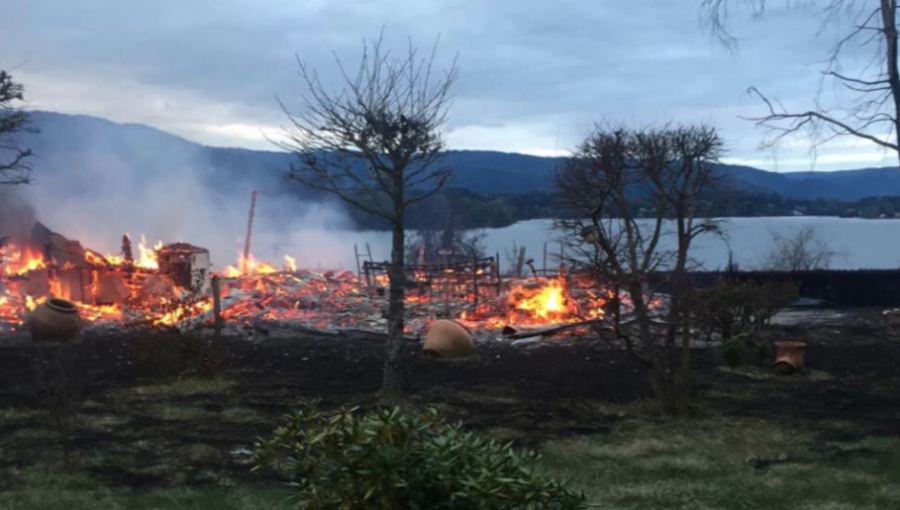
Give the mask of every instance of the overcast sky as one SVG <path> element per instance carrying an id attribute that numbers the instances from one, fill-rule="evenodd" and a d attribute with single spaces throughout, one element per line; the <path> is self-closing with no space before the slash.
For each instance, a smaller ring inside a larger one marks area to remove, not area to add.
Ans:
<path id="1" fill-rule="evenodd" d="M 819 21 L 803 11 L 770 10 L 765 21 L 753 23 L 748 16 L 737 16 L 733 25 L 742 45 L 734 55 L 717 45 L 699 23 L 698 0 L 264 0 L 77 0 L 0 0 L 0 68 L 10 68 L 26 86 L 32 108 L 99 116 L 120 122 L 144 123 L 208 145 L 272 149 L 260 131 L 273 133 L 284 120 L 275 96 L 295 107 L 301 106 L 295 54 L 328 77 L 337 77 L 332 52 L 351 65 L 359 57 L 363 38 L 375 38 L 384 26 L 388 46 L 402 49 L 408 39 L 427 47 L 440 35 L 438 63 L 448 66 L 458 52 L 460 72 L 447 130 L 451 148 L 500 150 L 551 156 L 572 148 L 595 121 L 617 121 L 640 125 L 668 120 L 709 122 L 719 127 L 728 144 L 729 161 L 780 171 L 809 170 L 813 162 L 802 139 L 786 145 L 776 154 L 758 148 L 762 133 L 740 117 L 763 113 L 760 103 L 745 92 L 753 85 L 794 108 L 809 106 L 817 93 L 819 62 L 836 39 L 838 27 L 816 37 Z M 827 170 L 896 165 L 896 157 L 870 145 L 848 140 L 819 150 L 814 169 Z"/>

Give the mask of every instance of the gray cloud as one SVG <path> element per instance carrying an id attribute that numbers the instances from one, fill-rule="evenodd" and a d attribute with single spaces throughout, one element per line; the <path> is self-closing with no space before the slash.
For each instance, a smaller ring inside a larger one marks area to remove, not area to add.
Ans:
<path id="1" fill-rule="evenodd" d="M 735 18 L 735 28 L 742 42 L 739 54 L 730 54 L 707 37 L 698 20 L 698 0 L 657 0 L 642 2 L 612 0 L 504 1 L 328 0 L 286 1 L 214 0 L 138 2 L 47 0 L 9 3 L 0 19 L 0 67 L 14 67 L 29 87 L 34 107 L 149 124 L 206 144 L 270 148 L 259 130 L 275 131 L 284 119 L 273 97 L 280 96 L 290 105 L 300 106 L 294 54 L 319 69 L 330 85 L 338 86 L 332 51 L 350 64 L 358 57 L 363 37 L 374 38 L 384 26 L 388 45 L 402 51 L 408 37 L 427 47 L 441 34 L 440 61 L 447 64 L 458 51 L 461 75 L 448 128 L 452 147 L 505 150 L 547 154 L 573 147 L 594 120 L 613 120 L 640 124 L 670 120 L 711 122 L 721 128 L 729 143 L 731 160 L 785 171 L 810 168 L 806 145 L 794 144 L 781 150 L 777 166 L 769 153 L 756 149 L 762 134 L 738 117 L 759 114 L 761 105 L 744 94 L 748 86 L 756 86 L 794 106 L 810 105 L 818 84 L 818 67 L 837 35 L 829 31 L 817 39 L 818 21 L 802 11 L 772 10 L 763 24 Z M 896 164 L 892 156 L 866 144 L 841 145 L 820 151 L 816 168 L 821 170 Z"/>

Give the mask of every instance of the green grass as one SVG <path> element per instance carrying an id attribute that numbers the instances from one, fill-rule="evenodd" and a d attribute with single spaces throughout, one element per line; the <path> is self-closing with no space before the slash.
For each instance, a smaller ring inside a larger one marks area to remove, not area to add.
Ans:
<path id="1" fill-rule="evenodd" d="M 217 395 L 225 393 L 235 385 L 234 381 L 221 378 L 210 379 L 196 378 L 182 378 L 167 383 L 127 388 L 119 392 L 123 396 L 127 396 L 136 394 L 145 397 L 158 397 L 162 398 L 175 397 L 189 397 L 205 395 Z"/>
<path id="2" fill-rule="evenodd" d="M 552 442 L 544 450 L 545 463 L 549 470 L 584 492 L 598 508 L 646 510 L 664 509 L 779 510 L 868 510 L 900 508 L 900 438 L 871 438 L 855 443 L 824 443 L 807 431 L 788 428 L 764 420 L 705 418 L 654 423 L 636 421 L 624 422 L 609 435 Z"/>
<path id="3" fill-rule="evenodd" d="M 624 418 L 608 434 L 551 441 L 542 450 L 547 471 L 585 493 L 596 509 L 621 510 L 867 510 L 900 509 L 900 437 L 863 437 L 853 442 L 826 442 L 817 432 L 763 419 L 712 417 L 674 420 L 648 417 L 638 407 L 609 409 Z M 277 510 L 290 508 L 287 489 L 244 485 L 212 467 L 229 453 L 207 444 L 190 444 L 166 450 L 166 455 L 146 465 L 125 465 L 141 451 L 157 451 L 164 446 L 138 440 L 117 457 L 108 450 L 82 462 L 83 471 L 67 471 L 60 466 L 8 473 L 12 490 L 0 493 L 0 510 L 116 510 L 120 509 Z M 116 465 L 134 475 L 158 475 L 171 486 L 138 491 L 112 486 L 88 474 L 90 466 Z M 861 429 L 851 423 L 824 420 L 815 424 L 817 429 L 857 434 Z M 236 408 L 228 416 L 238 422 L 254 419 L 252 410 Z M 177 406 L 172 420 L 201 410 L 187 406 Z M 487 434 L 496 437 L 514 436 L 514 430 L 494 429 Z M 106 415 L 97 418 L 106 425 Z"/>
<path id="4" fill-rule="evenodd" d="M 223 489 L 199 489 L 183 488 L 136 491 L 109 487 L 94 479 L 84 475 L 67 475 L 46 471 L 36 471 L 26 474 L 27 485 L 24 489 L 0 493 L 0 510 L 182 510 L 286 510 L 292 507 L 287 499 L 290 494 L 281 488 L 256 488 L 246 487 Z"/>
<path id="5" fill-rule="evenodd" d="M 151 415 L 157 418 L 168 421 L 190 421 L 199 420 L 208 415 L 204 409 L 188 405 L 156 405 L 149 409 Z"/>

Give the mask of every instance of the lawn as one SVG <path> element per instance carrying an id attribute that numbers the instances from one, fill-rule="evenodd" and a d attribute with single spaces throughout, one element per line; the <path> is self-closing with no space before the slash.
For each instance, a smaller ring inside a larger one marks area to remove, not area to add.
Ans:
<path id="1" fill-rule="evenodd" d="M 736 418 L 699 418 L 652 422 L 637 420 L 620 423 L 609 434 L 550 442 L 543 450 L 547 469 L 583 491 L 598 508 L 637 510 L 765 509 L 770 510 L 880 510 L 900 508 L 900 437 L 870 437 L 848 442 L 824 441 L 818 434 L 760 419 Z"/>
<path id="2" fill-rule="evenodd" d="M 64 470 L 33 470 L 22 474 L 28 484 L 25 488 L 8 492 L 0 492 L 0 510 L 245 510 L 279 510 L 291 508 L 288 491 L 280 488 L 266 487 L 226 488 L 164 488 L 144 490 L 133 490 L 111 487 L 92 477 L 82 474 L 62 474 Z"/>
<path id="3" fill-rule="evenodd" d="M 900 508 L 900 419 L 895 400 L 900 391 L 900 334 L 880 329 L 821 328 L 801 333 L 818 342 L 808 353 L 809 372 L 784 379 L 760 368 L 723 369 L 713 353 L 697 353 L 695 378 L 698 390 L 696 417 L 673 419 L 656 415 L 639 371 L 597 343 L 577 342 L 522 348 L 497 343 L 484 345 L 475 358 L 459 363 L 439 363 L 409 351 L 404 361 L 412 405 L 434 405 L 475 432 L 543 451 L 545 469 L 585 493 L 596 509 L 855 510 Z M 353 405 L 371 407 L 376 401 L 383 349 L 379 344 L 313 339 L 260 343 L 234 341 L 223 373 L 209 377 L 181 370 L 148 370 L 147 361 L 132 355 L 134 339 L 104 338 L 86 344 L 88 380 L 78 393 L 68 444 L 62 440 L 51 400 L 44 399 L 32 380 L 29 348 L 0 347 L 0 510 L 211 509 L 292 509 L 288 490 L 263 473 L 253 472 L 249 452 L 257 438 L 268 435 L 305 398 L 321 398 L 324 406 Z M 64 465 L 63 444 L 71 445 L 71 466 Z M 169 369 L 169 361 L 155 364 Z"/>
<path id="4" fill-rule="evenodd" d="M 620 510 L 733 510 L 876 510 L 900 508 L 900 437 L 863 437 L 850 441 L 822 440 L 821 434 L 762 419 L 708 416 L 695 418 L 666 420 L 638 417 L 623 420 L 607 434 L 550 441 L 541 448 L 547 470 L 585 493 L 593 507 Z M 16 490 L 0 493 L 0 510 L 99 510 L 114 509 L 270 510 L 292 508 L 286 488 L 241 482 L 202 487 L 177 486 L 133 490 L 111 485 L 83 471 L 57 468 L 33 469 L 18 474 L 24 485 Z M 833 432 L 854 435 L 851 424 L 825 424 Z"/>

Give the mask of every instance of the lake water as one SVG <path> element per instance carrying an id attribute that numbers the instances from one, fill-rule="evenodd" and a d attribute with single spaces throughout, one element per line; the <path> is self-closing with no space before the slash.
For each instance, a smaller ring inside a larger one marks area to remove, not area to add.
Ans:
<path id="1" fill-rule="evenodd" d="M 831 267 L 837 269 L 882 268 L 900 268 L 900 220 L 871 220 L 852 218 L 814 217 L 774 217 L 770 218 L 733 218 L 724 220 L 728 241 L 711 237 L 696 239 L 691 255 L 708 270 L 722 269 L 728 262 L 728 245 L 730 245 L 736 262 L 744 269 L 758 268 L 771 249 L 773 233 L 789 236 L 805 226 L 814 227 L 818 238 L 837 254 L 832 260 Z M 527 257 L 534 258 L 538 267 L 542 264 L 544 244 L 548 243 L 548 252 L 558 253 L 559 245 L 550 220 L 530 220 L 499 229 L 488 229 L 485 242 L 488 254 L 500 253 L 501 264 L 506 264 L 506 254 L 511 252 L 514 244 L 526 247 Z M 362 246 L 369 242 L 375 260 L 388 260 L 390 251 L 390 234 L 385 232 L 362 232 L 342 235 L 344 239 Z M 352 251 L 339 260 L 342 267 L 355 268 Z"/>

